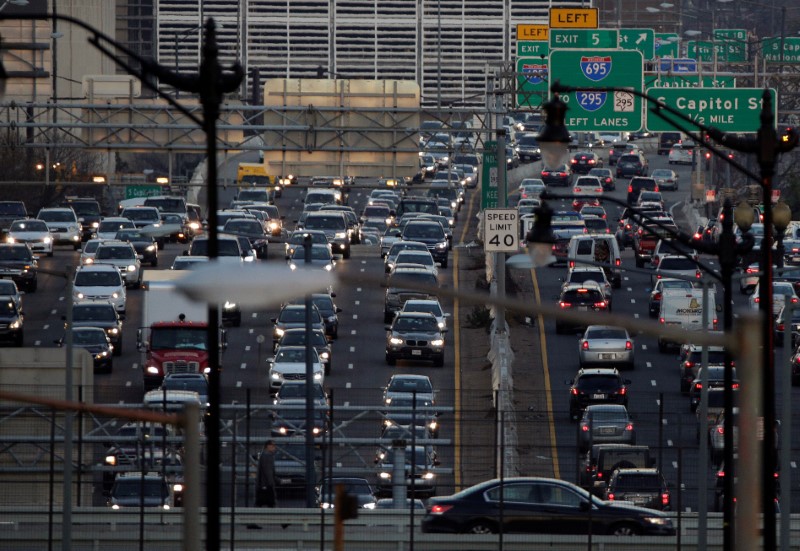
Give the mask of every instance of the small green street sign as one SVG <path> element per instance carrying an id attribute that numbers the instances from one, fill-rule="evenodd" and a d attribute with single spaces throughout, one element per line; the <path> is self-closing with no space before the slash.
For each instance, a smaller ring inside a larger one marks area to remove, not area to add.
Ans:
<path id="1" fill-rule="evenodd" d="M 715 41 L 715 48 L 717 52 L 718 61 L 733 62 L 742 62 L 747 60 L 747 31 L 744 29 L 715 29 L 713 34 Z"/>
<path id="2" fill-rule="evenodd" d="M 654 39 L 654 43 L 655 57 L 661 58 L 668 57 L 677 58 L 679 55 L 679 36 L 675 33 L 656 33 Z"/>
<path id="3" fill-rule="evenodd" d="M 526 57 L 536 57 L 534 56 L 546 57 L 549 53 L 549 45 L 548 41 L 517 41 L 517 58 Z"/>
<path id="4" fill-rule="evenodd" d="M 551 29 L 549 39 L 550 50 L 559 49 L 609 49 L 618 47 L 619 39 L 619 31 L 615 29 Z"/>
<path id="5" fill-rule="evenodd" d="M 498 204 L 498 175 L 497 152 L 497 141 L 486 141 L 483 156 L 483 165 L 481 181 L 481 209 L 493 208 L 497 208 Z"/>
<path id="6" fill-rule="evenodd" d="M 536 108 L 541 106 L 548 95 L 548 64 L 546 58 L 518 58 L 516 63 L 517 81 L 517 107 L 529 107 Z"/>
<path id="7" fill-rule="evenodd" d="M 796 37 L 785 37 L 783 40 L 783 59 L 781 59 L 781 37 L 775 38 L 765 38 L 762 44 L 762 51 L 764 59 L 769 62 L 800 63 L 800 38 Z"/>
<path id="8" fill-rule="evenodd" d="M 727 75 L 723 76 L 704 75 L 702 76 L 694 74 L 676 75 L 659 75 L 645 75 L 645 88 L 657 87 L 662 88 L 735 88 L 735 77 Z"/>
<path id="9" fill-rule="evenodd" d="M 649 88 L 645 92 L 650 96 L 704 125 L 712 126 L 726 132 L 755 132 L 759 129 L 763 89 L 756 88 Z M 671 122 L 648 112 L 646 128 L 655 132 L 678 130 Z M 773 110 L 777 111 L 777 96 L 775 90 L 771 88 Z M 661 113 L 669 119 L 670 114 L 662 108 Z M 675 119 L 680 126 L 685 126 L 685 122 Z"/>
<path id="10" fill-rule="evenodd" d="M 561 98 L 568 106 L 565 123 L 570 131 L 639 131 L 642 127 L 642 100 L 631 93 L 622 91 L 616 92 L 608 92 L 595 89 L 604 87 L 627 88 L 641 92 L 643 80 L 643 57 L 641 52 L 634 50 L 557 50 L 550 53 L 550 79 L 557 80 L 564 85 L 579 88 L 577 92 L 562 94 Z"/>
<path id="11" fill-rule="evenodd" d="M 642 52 L 644 60 L 649 60 L 655 58 L 655 34 L 653 29 L 646 29 L 642 28 L 630 29 L 626 28 L 619 30 L 619 48 L 627 50 L 637 50 Z"/>
<path id="12" fill-rule="evenodd" d="M 125 188 L 125 198 L 127 199 L 145 197 L 163 195 L 163 187 L 160 185 L 141 185 L 127 185 Z"/>

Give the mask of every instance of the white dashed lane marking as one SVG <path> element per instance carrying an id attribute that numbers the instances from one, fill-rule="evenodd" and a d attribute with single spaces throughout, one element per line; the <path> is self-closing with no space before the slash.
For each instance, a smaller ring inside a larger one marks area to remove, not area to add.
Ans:
<path id="1" fill-rule="evenodd" d="M 41 345 L 41 341 L 38 340 L 34 342 L 34 346 L 39 346 Z"/>
<path id="2" fill-rule="evenodd" d="M 351 363 L 349 363 L 347 367 L 350 371 L 351 370 L 354 368 L 354 365 Z"/>
<path id="3" fill-rule="evenodd" d="M 634 313 L 634 318 L 637 319 L 639 318 L 639 314 L 638 313 Z"/>
<path id="4" fill-rule="evenodd" d="M 350 350 L 351 354 L 353 352 L 355 352 L 355 348 L 354 346 L 350 346 L 349 352 Z"/>
<path id="5" fill-rule="evenodd" d="M 249 351 L 251 350 L 251 346 L 250 345 L 246 345 L 245 347 L 245 351 Z"/>
<path id="6" fill-rule="evenodd" d="M 357 320 L 358 319 L 358 315 L 357 314 L 353 314 L 352 318 L 353 320 Z"/>
<path id="7" fill-rule="evenodd" d="M 631 304 L 635 304 L 636 302 L 637 301 L 633 298 L 630 299 Z"/>
<path id="8" fill-rule="evenodd" d="M 352 330 L 351 331 L 351 335 L 356 335 L 357 333 L 358 332 L 354 329 Z M 352 352 L 352 348 L 351 346 L 351 350 Z"/>
<path id="9" fill-rule="evenodd" d="M 652 379 L 651 382 L 651 386 L 655 387 L 656 385 L 657 387 L 657 381 L 654 379 Z"/>
<path id="10" fill-rule="evenodd" d="M 241 388 L 242 386 L 242 381 L 238 381 L 237 380 L 236 385 L 237 388 Z"/>
<path id="11" fill-rule="evenodd" d="M 648 367 L 653 367 L 653 364 L 649 362 L 645 362 L 644 366 L 645 364 Z"/>
<path id="12" fill-rule="evenodd" d="M 360 302 L 361 301 L 358 300 L 354 301 L 354 305 L 358 306 L 359 304 L 360 306 Z"/>
<path id="13" fill-rule="evenodd" d="M 353 385 L 349 382 L 347 382 L 345 386 L 345 388 L 350 389 L 352 386 Z"/>
<path id="14" fill-rule="evenodd" d="M 678 462 L 676 461 L 672 461 L 672 464 L 673 468 L 677 469 L 678 467 Z"/>
<path id="15" fill-rule="evenodd" d="M 48 325 L 50 324 L 45 324 L 43 327 L 44 330 L 48 330 L 50 326 Z"/>
<path id="16" fill-rule="evenodd" d="M 241 363 L 240 368 L 241 369 L 246 369 L 247 364 L 245 363 Z"/>
<path id="17" fill-rule="evenodd" d="M 357 292 L 362 292 L 362 288 L 358 287 L 356 289 Z"/>
<path id="18" fill-rule="evenodd" d="M 56 311 L 58 310 L 54 309 L 52 310 L 51 311 L 51 315 L 54 315 L 58 312 Z"/>
<path id="19" fill-rule="evenodd" d="M 253 319 L 257 318 L 258 316 L 258 314 L 256 313 L 252 313 L 251 315 Z"/>

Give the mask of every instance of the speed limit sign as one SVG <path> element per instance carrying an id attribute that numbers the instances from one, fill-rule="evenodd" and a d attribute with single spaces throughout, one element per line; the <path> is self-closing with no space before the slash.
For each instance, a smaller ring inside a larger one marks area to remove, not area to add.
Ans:
<path id="1" fill-rule="evenodd" d="M 497 208 L 495 209 L 484 209 L 484 252 L 517 252 L 519 248 L 519 221 L 517 209 L 510 209 Z"/>

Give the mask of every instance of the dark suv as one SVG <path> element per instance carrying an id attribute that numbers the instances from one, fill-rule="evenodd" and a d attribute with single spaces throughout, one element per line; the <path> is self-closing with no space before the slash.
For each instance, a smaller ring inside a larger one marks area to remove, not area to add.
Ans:
<path id="1" fill-rule="evenodd" d="M 438 221 L 424 220 L 411 220 L 405 227 L 401 235 L 401 239 L 424 243 L 433 257 L 434 261 L 440 263 L 442 268 L 447 268 L 448 264 L 448 259 L 449 243 L 443 227 Z"/>
<path id="2" fill-rule="evenodd" d="M 389 278 L 385 297 L 384 314 L 384 323 L 391 323 L 395 316 L 402 308 L 407 299 L 420 299 L 435 298 L 435 296 L 425 291 L 414 289 L 414 285 L 422 285 L 436 287 L 438 283 L 435 275 L 425 268 L 407 267 L 396 268 Z"/>
<path id="3" fill-rule="evenodd" d="M 631 178 L 628 188 L 627 199 L 627 203 L 630 205 L 634 205 L 638 202 L 639 195 L 642 190 L 655 191 L 659 191 L 658 185 L 655 179 L 649 177 L 640 176 Z"/>
<path id="4" fill-rule="evenodd" d="M 387 332 L 386 351 L 386 361 L 388 365 L 395 365 L 397 359 L 412 360 L 432 361 L 435 367 L 442 367 L 444 363 L 444 330 L 440 329 L 434 315 L 428 312 L 399 312 L 392 324 L 386 327 Z"/>
<path id="5" fill-rule="evenodd" d="M 87 327 L 98 327 L 104 330 L 114 348 L 113 355 L 120 356 L 122 352 L 122 332 L 123 324 L 120 317 L 115 308 L 111 303 L 82 303 L 73 305 L 72 315 L 73 314 L 72 324 L 74 328 Z"/>
<path id="6" fill-rule="evenodd" d="M 597 283 L 591 282 L 567 284 L 562 289 L 559 301 L 560 308 L 564 310 L 576 312 L 609 312 L 609 304 L 607 299 L 602 290 Z M 561 334 L 570 330 L 586 329 L 587 323 L 579 323 L 556 320 L 556 333 Z"/>
<path id="7" fill-rule="evenodd" d="M 28 244 L 20 243 L 0 243 L 0 277 L 13 279 L 13 280 L 21 290 L 31 293 L 36 291 L 38 284 L 38 263 L 37 259 L 33 254 Z"/>
<path id="8" fill-rule="evenodd" d="M 649 172 L 649 164 L 646 157 L 639 151 L 623 155 L 618 159 L 616 171 L 616 177 L 646 176 Z"/>
<path id="9" fill-rule="evenodd" d="M 671 510 L 671 495 L 664 477 L 657 468 L 622 468 L 614 471 L 605 490 L 605 499 L 609 501 L 617 501 L 630 502 L 637 506 L 652 509 L 666 511 Z"/>
<path id="10" fill-rule="evenodd" d="M 585 368 L 579 370 L 575 378 L 567 382 L 570 386 L 570 398 L 569 411 L 571 420 L 577 420 L 587 406 L 593 404 L 606 403 L 628 405 L 627 391 L 631 381 L 622 377 L 616 368 Z"/>
<path id="11" fill-rule="evenodd" d="M 93 198 L 87 198 L 67 197 L 66 206 L 71 207 L 78 217 L 81 227 L 81 233 L 82 241 L 88 241 L 97 229 L 102 216 L 102 212 L 98 201 Z"/>
<path id="12" fill-rule="evenodd" d="M 580 472 L 580 485 L 585 489 L 604 497 L 605 483 L 610 479 L 613 472 L 621 468 L 651 468 L 655 466 L 655 458 L 651 457 L 649 447 L 642 445 L 610 444 L 594 444 L 585 455 L 583 467 Z"/>
<path id="13" fill-rule="evenodd" d="M 603 161 L 597 153 L 582 151 L 574 154 L 570 162 L 571 169 L 574 174 L 588 174 L 591 169 L 596 168 L 603 167 Z"/>

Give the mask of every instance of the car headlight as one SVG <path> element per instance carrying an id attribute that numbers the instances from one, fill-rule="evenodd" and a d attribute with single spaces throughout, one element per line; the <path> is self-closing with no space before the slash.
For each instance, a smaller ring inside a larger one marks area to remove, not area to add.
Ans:
<path id="1" fill-rule="evenodd" d="M 114 299 L 116 299 L 120 297 L 120 294 L 117 292 L 115 292 L 110 296 Z"/>
<path id="2" fill-rule="evenodd" d="M 7 236 L 6 241 L 7 243 L 11 243 L 12 244 L 16 242 L 15 238 L 11 236 Z"/>
<path id="3" fill-rule="evenodd" d="M 392 403 L 392 399 L 391 397 L 387 397 L 386 399 L 385 397 L 385 405 L 390 405 Z"/>
<path id="4" fill-rule="evenodd" d="M 102 359 L 108 356 L 108 352 L 107 351 L 103 351 L 95 355 L 95 359 Z"/>
<path id="5" fill-rule="evenodd" d="M 119 333 L 119 329 L 117 328 L 111 328 L 107 330 L 107 333 L 114 335 L 118 334 Z"/>
<path id="6" fill-rule="evenodd" d="M 9 324 L 9 328 L 13 330 L 15 329 L 19 329 L 21 326 L 21 324 L 19 320 L 15 320 Z"/>
<path id="7" fill-rule="evenodd" d="M 336 232 L 335 235 L 335 239 L 345 239 L 347 236 L 347 232 Z"/>
<path id="8" fill-rule="evenodd" d="M 400 338 L 396 337 L 391 337 L 389 340 L 391 345 L 399 345 L 403 344 L 404 340 Z"/>
<path id="9" fill-rule="evenodd" d="M 319 354 L 320 358 L 324 360 L 325 360 L 329 359 L 330 355 L 327 351 Z"/>
<path id="10" fill-rule="evenodd" d="M 119 510 L 120 508 L 120 506 L 116 503 L 112 505 L 112 509 L 115 510 Z"/>
<path id="11" fill-rule="evenodd" d="M 78 292 L 76 294 L 75 292 L 75 297 L 79 299 L 84 299 L 85 297 L 84 293 Z"/>
<path id="12" fill-rule="evenodd" d="M 237 307 L 236 303 L 230 302 L 231 301 L 226 301 L 223 306 L 224 309 L 227 310 L 232 310 L 236 308 Z"/>
<path id="13" fill-rule="evenodd" d="M 435 478 L 435 473 L 431 472 L 427 472 L 423 474 L 422 477 L 425 480 L 431 480 Z"/>
<path id="14" fill-rule="evenodd" d="M 170 508 L 169 504 L 164 504 L 163 507 L 164 510 L 170 510 Z"/>
<path id="15" fill-rule="evenodd" d="M 147 373 L 150 374 L 157 375 L 159 374 L 159 370 L 157 366 L 148 366 L 146 369 Z"/>
<path id="16" fill-rule="evenodd" d="M 115 455 L 109 455 L 105 457 L 105 463 L 108 465 L 112 466 L 116 465 L 117 459 Z"/>
<path id="17" fill-rule="evenodd" d="M 190 221 L 189 226 L 190 229 L 195 231 L 199 230 L 201 226 L 200 223 L 196 222 L 191 222 Z"/>
<path id="18" fill-rule="evenodd" d="M 173 485 L 173 491 L 176 492 L 182 492 L 183 490 L 183 485 L 179 483 L 177 483 Z"/>
<path id="19" fill-rule="evenodd" d="M 270 222 L 269 224 L 269 228 L 273 231 L 277 230 L 280 227 L 278 223 L 274 222 Z"/>
<path id="20" fill-rule="evenodd" d="M 392 476 L 390 472 L 380 472 L 379 474 L 379 478 L 383 480 L 391 480 Z"/>
<path id="21" fill-rule="evenodd" d="M 449 162 L 449 156 L 443 156 L 442 158 L 442 162 L 445 163 Z"/>
<path id="22" fill-rule="evenodd" d="M 134 272 L 138 269 L 137 268 L 134 264 L 127 266 L 127 268 L 126 268 L 128 272 Z"/>
<path id="23" fill-rule="evenodd" d="M 431 345 L 435 347 L 439 347 L 444 345 L 444 340 L 442 339 L 435 339 L 431 341 Z"/>
<path id="24" fill-rule="evenodd" d="M 297 265 L 293 262 L 291 262 L 290 264 L 289 262 L 289 267 L 291 270 L 295 270 L 297 269 Z"/>
<path id="25" fill-rule="evenodd" d="M 367 509 L 374 509 L 376 508 L 376 504 L 371 502 L 363 505 L 362 508 Z"/>
<path id="26" fill-rule="evenodd" d="M 87 257 L 83 259 L 83 263 L 87 265 L 92 264 L 94 263 L 94 259 L 90 257 Z"/>
<path id="27" fill-rule="evenodd" d="M 451 208 L 456 209 L 458 204 L 458 200 L 454 200 L 456 201 L 451 201 Z"/>
<path id="28" fill-rule="evenodd" d="M 270 378 L 274 381 L 280 381 L 282 378 L 281 374 L 279 372 L 271 371 L 270 374 Z"/>
<path id="29" fill-rule="evenodd" d="M 148 245 L 145 250 L 148 252 L 152 252 L 156 250 L 156 247 L 153 245 Z"/>
<path id="30" fill-rule="evenodd" d="M 444 242 L 440 242 L 436 244 L 436 247 L 439 249 L 447 249 L 448 245 L 446 241 Z"/>
<path id="31" fill-rule="evenodd" d="M 322 371 L 318 371 L 314 373 L 313 378 L 316 381 L 322 381 L 324 376 Z"/>
<path id="32" fill-rule="evenodd" d="M 91 225 L 91 227 L 95 229 L 99 227 L 99 222 L 93 222 Z"/>
<path id="33" fill-rule="evenodd" d="M 445 328 L 446 325 L 445 322 L 442 321 L 437 323 L 438 327 L 441 329 Z"/>
<path id="34" fill-rule="evenodd" d="M 44 244 L 48 244 L 52 242 L 52 238 L 48 236 L 47 236 L 43 238 L 42 241 Z"/>
<path id="35" fill-rule="evenodd" d="M 279 337 L 283 335 L 285 331 L 284 330 L 284 329 L 277 327 L 275 327 L 274 330 L 275 335 L 279 336 Z"/>
<path id="36" fill-rule="evenodd" d="M 431 431 L 436 431 L 438 426 L 438 423 L 434 420 L 429 423 L 428 426 Z"/>
<path id="37" fill-rule="evenodd" d="M 326 264 L 324 267 L 325 270 L 327 271 L 331 271 L 333 268 L 333 264 Z"/>
<path id="38" fill-rule="evenodd" d="M 651 516 L 646 516 L 642 518 L 647 523 L 655 525 L 663 526 L 671 524 L 670 520 L 668 518 Z"/>

